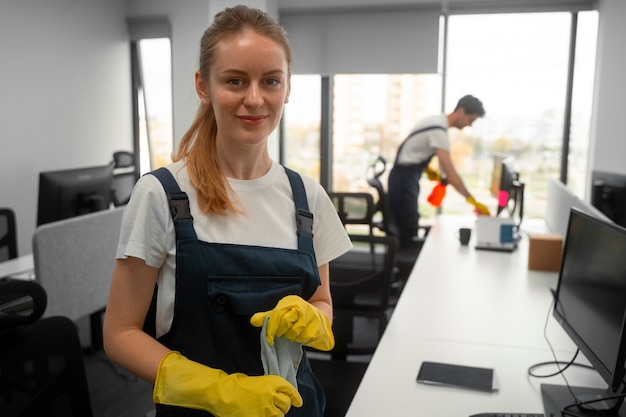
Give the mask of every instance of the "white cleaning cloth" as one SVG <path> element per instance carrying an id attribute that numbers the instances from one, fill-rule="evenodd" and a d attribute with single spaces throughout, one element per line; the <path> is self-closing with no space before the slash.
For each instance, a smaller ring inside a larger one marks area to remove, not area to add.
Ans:
<path id="1" fill-rule="evenodd" d="M 261 357 L 265 375 L 278 375 L 284 378 L 288 381 L 297 389 L 297 384 L 296 375 L 303 353 L 302 346 L 300 343 L 294 342 L 283 337 L 275 337 L 273 346 L 268 345 L 266 337 L 266 329 L 269 318 L 269 315 L 264 322 L 261 332 L 260 340 L 261 344 Z"/>

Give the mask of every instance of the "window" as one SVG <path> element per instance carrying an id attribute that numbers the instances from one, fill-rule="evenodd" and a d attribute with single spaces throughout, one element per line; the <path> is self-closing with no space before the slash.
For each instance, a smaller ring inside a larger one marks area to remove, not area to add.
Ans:
<path id="1" fill-rule="evenodd" d="M 138 79 L 136 91 L 138 108 L 139 140 L 139 161 L 141 174 L 171 163 L 173 143 L 172 102 L 171 56 L 170 38 L 157 38 L 155 39 L 143 39 L 137 42 L 137 57 L 141 71 L 138 75 Z"/>
<path id="2" fill-rule="evenodd" d="M 514 155 L 521 179 L 525 184 L 525 216 L 544 217 L 548 177 L 559 178 L 564 135 L 571 145 L 569 160 L 569 178 L 577 190 L 583 188 L 586 180 L 586 153 L 588 145 L 596 29 L 595 12 L 585 12 L 580 34 L 577 39 L 577 56 L 573 91 L 576 105 L 572 110 L 572 122 L 570 132 L 564 132 L 566 106 L 571 18 L 571 13 L 540 13 L 473 15 L 453 16 L 449 17 L 445 106 L 447 111 L 451 111 L 459 98 L 469 92 L 483 101 L 487 114 L 470 128 L 460 132 L 452 132 L 452 151 L 456 166 L 472 192 L 491 207 L 497 207 L 488 190 L 495 153 L 504 153 Z M 463 197 L 451 191 L 444 202 L 444 212 L 467 212 Z"/>
<path id="3" fill-rule="evenodd" d="M 139 173 L 142 174 L 165 165 L 171 162 L 173 143 L 172 95 L 171 26 L 166 16 L 152 16 L 150 17 L 138 17 L 128 19 L 128 26 L 131 43 L 131 63 L 133 96 L 134 126 L 134 153 L 138 155 Z"/>
<path id="4" fill-rule="evenodd" d="M 301 173 L 320 180 L 320 135 L 321 113 L 321 77 L 317 75 L 293 75 L 291 79 L 291 91 L 288 103 L 285 108 L 284 116 L 285 146 L 284 163 L 289 167 Z"/>
<path id="5" fill-rule="evenodd" d="M 386 159 L 390 167 L 394 161 L 397 148 L 420 116 L 438 112 L 440 105 L 440 77 L 436 75 L 398 74 L 346 74 L 334 76 L 333 113 L 333 191 L 374 191 L 367 183 L 367 170 L 380 154 Z"/>
<path id="6" fill-rule="evenodd" d="M 540 217 L 544 216 L 548 177 L 559 178 L 564 140 L 569 146 L 567 173 L 568 186 L 583 198 L 586 181 L 597 27 L 597 11 L 585 11 L 576 13 L 522 13 L 449 16 L 448 27 L 445 74 L 339 74 L 332 77 L 331 104 L 321 102 L 320 75 L 294 75 L 292 79 L 292 95 L 285 113 L 285 154 L 288 165 L 319 179 L 319 167 L 326 162 L 320 155 L 320 114 L 332 114 L 331 159 L 333 174 L 331 188 L 336 191 L 375 191 L 366 183 L 368 166 L 381 154 L 391 167 L 396 151 L 414 123 L 426 115 L 452 111 L 459 98 L 471 93 L 484 101 L 487 115 L 462 131 L 451 130 L 452 156 L 456 166 L 473 194 L 495 211 L 497 203 L 490 190 L 495 153 L 506 153 L 515 156 L 521 180 L 525 182 L 525 216 Z M 571 27 L 577 23 L 576 49 L 572 92 L 571 123 L 568 130 L 564 129 L 567 107 Z M 458 193 L 449 189 L 442 210 L 449 213 L 468 213 L 472 210 Z M 420 195 L 420 213 L 427 218 L 437 212 L 425 201 L 434 184 L 425 178 Z"/>

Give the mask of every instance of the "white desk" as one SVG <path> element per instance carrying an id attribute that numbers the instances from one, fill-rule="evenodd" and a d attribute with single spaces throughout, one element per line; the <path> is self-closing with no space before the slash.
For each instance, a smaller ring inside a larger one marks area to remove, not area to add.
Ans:
<path id="1" fill-rule="evenodd" d="M 524 235 L 517 250 L 512 253 L 477 250 L 473 247 L 475 240 L 474 234 L 468 246 L 461 246 L 457 238 L 458 227 L 473 226 L 473 218 L 441 216 L 436 219 L 386 330 L 349 409 L 346 417 L 392 416 L 462 417 L 481 412 L 543 412 L 540 390 L 540 383 L 563 384 L 562 378 L 539 379 L 527 377 L 527 368 L 534 364 L 554 360 L 544 337 L 544 325 L 549 314 L 547 334 L 560 360 L 570 360 L 576 348 L 551 315 L 551 289 L 556 286 L 558 275 L 553 273 L 529 271 L 527 267 L 528 236 Z M 427 360 L 495 368 L 501 390 L 494 393 L 483 393 L 467 390 L 418 384 L 416 378 L 421 362 Z M 594 371 L 574 367 L 566 372 L 570 384 L 603 387 L 604 383 Z M 523 229 L 531 227 L 534 232 L 542 230 L 542 225 L 527 221 Z M 538 368 L 537 373 L 553 373 L 556 367 Z"/>
<path id="2" fill-rule="evenodd" d="M 10 277 L 20 279 L 34 279 L 34 262 L 33 255 L 29 254 L 13 259 L 5 261 L 0 263 L 0 277 Z"/>

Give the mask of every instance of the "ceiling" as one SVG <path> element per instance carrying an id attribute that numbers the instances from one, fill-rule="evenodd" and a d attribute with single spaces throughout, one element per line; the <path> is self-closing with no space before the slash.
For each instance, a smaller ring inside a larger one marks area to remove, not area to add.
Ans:
<path id="1" fill-rule="evenodd" d="M 519 11 L 532 11 L 556 8 L 560 10 L 587 8 L 599 0 L 277 0 L 278 8 L 281 12 L 312 12 L 344 10 L 348 11 L 361 10 L 372 10 L 417 9 L 422 8 L 437 9 L 462 12 L 467 11 L 481 12 L 514 10 Z"/>

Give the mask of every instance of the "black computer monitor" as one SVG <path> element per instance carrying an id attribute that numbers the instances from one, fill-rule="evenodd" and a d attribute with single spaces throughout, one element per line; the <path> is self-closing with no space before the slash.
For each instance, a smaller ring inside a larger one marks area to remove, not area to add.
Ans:
<path id="1" fill-rule="evenodd" d="M 594 206 L 616 223 L 626 228 L 626 175 L 622 174 L 612 173 L 594 170 L 592 173 L 592 184 L 591 201 Z"/>
<path id="2" fill-rule="evenodd" d="M 517 226 L 521 223 L 523 217 L 524 183 L 519 180 L 519 173 L 515 170 L 514 159 L 512 156 L 495 155 L 494 160 L 494 167 L 493 171 L 491 193 L 496 197 L 498 202 L 496 215 L 501 215 L 503 212 L 513 218 L 517 216 Z"/>
<path id="3" fill-rule="evenodd" d="M 111 200 L 111 188 L 113 172 L 113 164 L 108 165 L 62 170 L 41 172 L 39 176 L 39 190 L 37 226 L 47 223 L 81 215 L 109 208 Z"/>
<path id="4" fill-rule="evenodd" d="M 575 403 L 580 403 L 573 411 L 582 416 L 593 415 L 600 409 L 608 415 L 616 415 L 623 401 L 626 348 L 624 326 L 626 315 L 626 229 L 573 208 L 570 212 L 568 227 L 564 245 L 559 278 L 555 294 L 553 316 L 607 384 L 608 389 L 594 389 L 587 387 L 570 387 L 542 383 L 542 393 L 546 415 L 561 416 L 561 409 Z M 601 398 L 608 400 L 584 404 L 588 400 Z M 570 394 L 570 389 L 576 394 L 576 399 Z"/>

